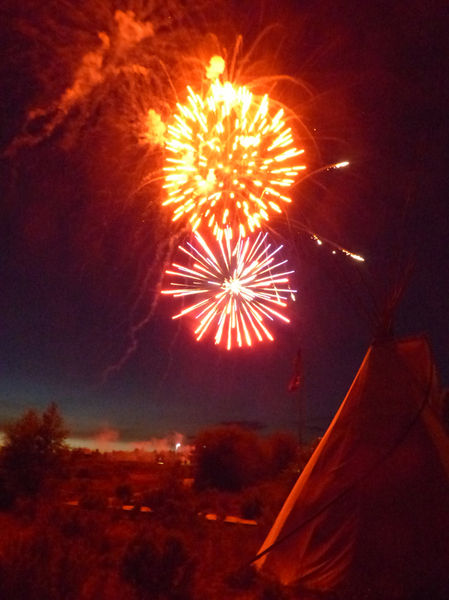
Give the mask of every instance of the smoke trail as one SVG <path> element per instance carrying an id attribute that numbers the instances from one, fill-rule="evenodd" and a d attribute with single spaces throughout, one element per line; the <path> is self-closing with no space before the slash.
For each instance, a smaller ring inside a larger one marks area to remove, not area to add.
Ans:
<path id="1" fill-rule="evenodd" d="M 21 149 L 35 147 L 58 132 L 61 136 L 63 148 L 74 144 L 85 123 L 99 111 L 107 112 L 114 103 L 114 96 L 119 96 L 123 103 L 122 110 L 112 110 L 109 116 L 116 126 L 123 122 L 153 144 L 162 144 L 160 112 L 168 110 L 167 98 L 172 92 L 167 78 L 184 59 L 194 39 L 200 36 L 198 29 L 191 26 L 191 21 L 209 3 L 197 2 L 194 7 L 186 8 L 180 0 L 153 1 L 142 4 L 128 1 L 129 8 L 115 9 L 107 2 L 93 2 L 81 9 L 74 3 L 62 2 L 57 12 L 40 7 L 39 19 L 28 22 L 23 17 L 17 19 L 16 30 L 23 45 L 27 40 L 48 50 L 45 63 L 40 57 L 24 56 L 23 61 L 38 79 L 42 90 L 39 97 L 27 111 L 21 131 L 11 140 L 4 153 L 6 157 L 14 157 Z M 71 73 L 68 83 L 61 89 L 61 85 L 67 77 L 67 73 Z M 58 71 L 58 62 L 64 67 Z M 149 118 L 152 126 L 147 128 Z M 69 47 L 64 36 L 70 41 Z M 151 131 L 156 133 L 151 139 Z"/>
<path id="2" fill-rule="evenodd" d="M 154 289 L 154 296 L 150 306 L 143 318 L 132 324 L 128 332 L 129 343 L 122 355 L 115 363 L 108 366 L 103 372 L 101 379 L 101 385 L 104 385 L 115 373 L 119 372 L 138 348 L 138 336 L 140 332 L 150 321 L 153 316 L 158 305 L 161 290 L 166 268 L 169 266 L 174 250 L 175 245 L 179 239 L 179 235 L 173 235 L 165 243 L 161 243 L 158 249 L 158 255 L 153 262 L 153 266 L 157 266 L 162 263 L 160 270 L 160 274 Z M 151 267 L 147 277 L 148 280 L 153 276 Z M 136 309 L 141 296 L 136 299 L 134 307 Z M 143 294 L 147 287 L 142 285 Z M 163 261 L 158 260 L 159 256 L 163 256 Z"/>

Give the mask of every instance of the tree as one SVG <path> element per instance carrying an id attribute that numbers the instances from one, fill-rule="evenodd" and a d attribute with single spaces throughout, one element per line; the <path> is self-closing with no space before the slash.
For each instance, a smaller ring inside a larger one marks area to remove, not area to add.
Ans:
<path id="1" fill-rule="evenodd" d="M 47 476 L 56 473 L 66 448 L 64 441 L 68 433 L 65 427 L 63 420 L 55 403 L 51 403 L 41 416 L 34 410 L 29 410 L 17 421 L 6 427 L 5 434 L 5 443 L 0 456 L 4 478 L 16 493 L 28 495 L 38 492 Z"/>
<path id="2" fill-rule="evenodd" d="M 263 474 L 263 456 L 260 439 L 254 432 L 238 426 L 222 426 L 203 431 L 197 437 L 193 454 L 195 485 L 199 488 L 213 487 L 224 490 L 237 491 L 256 482 Z"/>

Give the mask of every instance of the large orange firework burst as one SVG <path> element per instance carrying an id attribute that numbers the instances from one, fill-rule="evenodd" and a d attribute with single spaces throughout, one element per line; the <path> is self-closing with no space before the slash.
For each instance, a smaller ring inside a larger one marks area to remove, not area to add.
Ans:
<path id="1" fill-rule="evenodd" d="M 269 220 L 272 213 L 281 213 L 283 205 L 292 201 L 287 193 L 301 170 L 306 168 L 298 158 L 304 151 L 295 147 L 292 130 L 286 123 L 284 109 L 275 106 L 268 96 L 256 96 L 247 87 L 220 80 L 218 73 L 204 96 L 196 93 L 188 86 L 187 104 L 177 104 L 177 112 L 168 128 L 168 138 L 166 142 L 165 187 L 169 196 L 163 203 L 173 208 L 173 221 L 186 217 L 194 231 L 205 225 L 210 228 L 217 239 L 221 239 L 225 231 L 232 235 L 244 236 L 253 231 Z M 215 64 L 221 60 L 224 68 L 224 61 L 215 56 Z"/>
<path id="2" fill-rule="evenodd" d="M 211 247 L 199 233 L 194 233 L 196 244 L 187 243 L 188 249 L 180 246 L 180 250 L 188 256 L 191 262 L 189 267 L 174 263 L 166 273 L 182 280 L 171 284 L 172 288 L 162 291 L 163 294 L 170 294 L 176 297 L 196 296 L 198 300 L 173 317 L 175 319 L 188 314 L 193 315 L 198 324 L 195 330 L 196 339 L 200 340 L 210 330 L 215 329 L 215 343 L 225 345 L 228 350 L 235 346 L 251 346 L 254 341 L 274 340 L 266 322 L 278 319 L 288 323 L 290 320 L 281 311 L 285 308 L 288 295 L 293 297 L 294 291 L 289 286 L 288 275 L 293 271 L 283 271 L 286 260 L 277 262 L 277 254 L 283 246 L 273 247 L 267 240 L 267 235 L 260 232 L 253 242 L 249 237 L 235 241 L 226 236 L 222 239 L 214 242 L 218 251 L 214 252 Z"/>

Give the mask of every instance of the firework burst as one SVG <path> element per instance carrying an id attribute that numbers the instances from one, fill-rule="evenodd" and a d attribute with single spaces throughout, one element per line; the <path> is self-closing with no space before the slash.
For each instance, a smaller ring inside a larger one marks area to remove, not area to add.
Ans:
<path id="1" fill-rule="evenodd" d="M 201 235 L 196 231 L 194 235 L 196 244 L 188 243 L 186 248 L 179 246 L 180 250 L 188 256 L 191 262 L 189 268 L 175 263 L 166 273 L 177 278 L 177 283 L 171 283 L 171 289 L 163 290 L 162 294 L 170 294 L 176 297 L 196 296 L 198 300 L 175 315 L 174 319 L 190 314 L 194 316 L 198 324 L 195 330 L 196 339 L 201 340 L 209 330 L 215 329 L 215 344 L 224 344 L 228 350 L 235 346 L 251 346 L 254 341 L 273 340 L 273 336 L 265 323 L 277 319 L 288 323 L 289 319 L 280 311 L 285 308 L 288 295 L 294 298 L 294 292 L 289 285 L 288 275 L 293 271 L 283 271 L 286 260 L 278 262 L 277 255 L 283 246 L 273 247 L 267 240 L 267 234 L 259 233 L 253 242 L 248 238 L 232 241 L 229 236 L 214 242 L 218 251 L 214 252 Z"/>
<path id="2" fill-rule="evenodd" d="M 306 168 L 297 158 L 305 151 L 295 147 L 292 130 L 286 123 L 283 108 L 276 108 L 267 95 L 262 97 L 254 95 L 247 87 L 219 80 L 217 68 L 218 60 L 212 61 L 208 73 L 209 78 L 215 76 L 206 95 L 197 94 L 188 86 L 187 104 L 177 104 L 177 112 L 169 126 L 166 144 L 165 186 L 168 196 L 163 204 L 173 207 L 173 221 L 186 217 L 194 231 L 204 224 L 211 229 L 216 239 L 221 239 L 225 231 L 234 236 L 241 236 L 260 228 L 263 223 L 268 221 L 272 213 L 281 213 L 283 204 L 292 202 L 287 193 L 301 170 Z"/>

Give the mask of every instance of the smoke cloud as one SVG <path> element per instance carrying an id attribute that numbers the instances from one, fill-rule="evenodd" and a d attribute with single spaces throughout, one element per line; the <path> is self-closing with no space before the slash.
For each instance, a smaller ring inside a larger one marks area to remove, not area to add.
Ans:
<path id="1" fill-rule="evenodd" d="M 22 132 L 10 143 L 5 155 L 12 156 L 23 147 L 33 147 L 52 135 L 58 127 L 62 125 L 70 113 L 75 109 L 88 102 L 98 88 L 110 80 L 117 77 L 122 73 L 140 76 L 146 76 L 149 72 L 147 67 L 135 62 L 135 57 L 129 57 L 130 52 L 142 41 L 155 35 L 153 24 L 149 21 L 140 21 L 133 11 L 126 11 L 116 10 L 113 19 L 115 25 L 110 32 L 101 31 L 96 34 L 100 44 L 98 48 L 86 52 L 81 58 L 79 64 L 74 70 L 72 82 L 59 97 L 46 107 L 35 107 L 29 110 Z M 160 127 L 155 136 L 160 136 Z M 95 104 L 102 99 L 97 97 Z M 83 113 L 89 113 L 88 107 Z M 109 92 L 106 85 L 104 92 Z"/>

